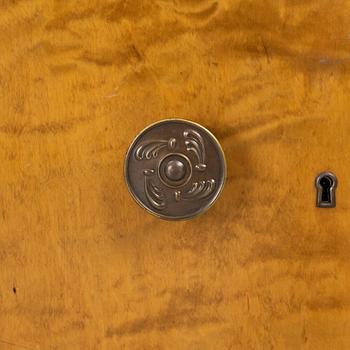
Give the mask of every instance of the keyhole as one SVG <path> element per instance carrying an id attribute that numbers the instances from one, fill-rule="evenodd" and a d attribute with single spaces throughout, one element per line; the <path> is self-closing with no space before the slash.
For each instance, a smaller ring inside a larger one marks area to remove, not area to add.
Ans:
<path id="1" fill-rule="evenodd" d="M 324 207 L 322 208 L 329 207 L 335 207 L 335 191 L 337 184 L 337 180 L 334 174 L 333 174 L 329 172 L 323 172 L 325 173 L 321 173 L 316 179 L 316 182 L 315 182 L 317 190 L 317 201 L 316 203 L 317 207 Z"/>
<path id="2" fill-rule="evenodd" d="M 333 184 L 333 180 L 328 176 L 325 176 L 320 179 L 320 185 L 322 188 L 322 202 L 325 202 L 330 203 L 331 199 L 331 195 L 330 190 Z"/>

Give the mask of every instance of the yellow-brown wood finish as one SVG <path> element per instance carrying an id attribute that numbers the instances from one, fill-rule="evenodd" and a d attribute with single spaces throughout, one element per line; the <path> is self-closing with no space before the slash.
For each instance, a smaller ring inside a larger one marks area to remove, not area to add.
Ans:
<path id="1" fill-rule="evenodd" d="M 0 349 L 61 350 L 123 350 L 350 349 L 350 166 L 350 1 L 296 0 L 113 0 L 95 1 L 1 0 L 0 6 Z M 214 133 L 222 144 L 228 163 L 228 179 L 222 196 L 206 214 L 186 222 L 166 222 L 149 215 L 135 203 L 128 192 L 123 180 L 123 160 L 128 146 L 136 134 L 150 123 L 170 117 L 185 118 L 202 124 Z M 336 209 L 315 208 L 315 175 L 329 169 L 339 177 Z"/>

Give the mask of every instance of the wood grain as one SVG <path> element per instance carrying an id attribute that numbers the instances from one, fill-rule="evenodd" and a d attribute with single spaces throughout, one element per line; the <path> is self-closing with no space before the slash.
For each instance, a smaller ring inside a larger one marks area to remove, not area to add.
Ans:
<path id="1" fill-rule="evenodd" d="M 0 8 L 0 349 L 61 350 L 117 350 L 350 349 L 350 243 L 349 239 L 350 219 L 350 140 L 350 1 L 294 0 L 95 0 L 83 1 L 1 0 Z M 188 222 L 166 222 L 149 215 L 134 203 L 124 184 L 122 167 L 126 149 L 136 134 L 150 123 L 175 116 L 199 122 L 211 130 L 222 143 L 228 162 L 228 181 L 220 200 L 204 215 Z M 331 170 L 338 176 L 337 209 L 315 209 L 314 178 L 322 170 Z"/>

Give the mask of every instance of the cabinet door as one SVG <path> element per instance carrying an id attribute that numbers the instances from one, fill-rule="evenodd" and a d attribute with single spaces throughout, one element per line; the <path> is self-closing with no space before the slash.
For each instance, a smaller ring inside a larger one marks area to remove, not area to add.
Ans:
<path id="1" fill-rule="evenodd" d="M 127 350 L 350 349 L 349 241 L 350 227 L 350 19 L 350 1 L 202 0 L 89 0 L 84 1 L 36 0 L 1 0 L 0 6 L 0 349 L 61 350 Z M 191 220 L 174 222 L 157 219 L 138 206 L 128 192 L 123 175 L 123 162 L 128 147 L 138 132 L 153 122 L 174 117 L 191 120 L 205 126 L 218 138 L 226 155 L 228 176 L 222 195 L 208 212 Z M 336 208 L 316 208 L 315 178 L 321 171 L 332 171 L 338 179 Z"/>

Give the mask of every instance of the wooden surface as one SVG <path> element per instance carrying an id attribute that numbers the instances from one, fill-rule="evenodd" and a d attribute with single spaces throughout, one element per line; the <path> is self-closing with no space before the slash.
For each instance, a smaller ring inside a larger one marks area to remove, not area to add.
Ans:
<path id="1" fill-rule="evenodd" d="M 291 349 L 350 349 L 350 344 L 350 54 L 350 1 L 300 0 L 111 0 L 95 1 L 1 0 L 0 6 L 0 349 L 62 350 L 176 350 Z M 222 143 L 228 162 L 228 181 L 220 200 L 204 215 L 188 222 L 165 222 L 146 213 L 131 199 L 123 180 L 123 160 L 127 147 L 137 133 L 151 122 L 175 116 L 199 122 L 211 130 Z M 336 209 L 315 209 L 314 177 L 322 170 L 332 170 L 339 178 Z"/>

